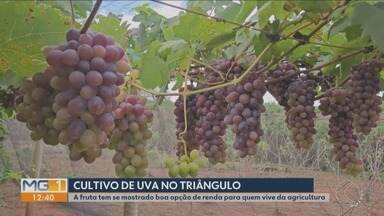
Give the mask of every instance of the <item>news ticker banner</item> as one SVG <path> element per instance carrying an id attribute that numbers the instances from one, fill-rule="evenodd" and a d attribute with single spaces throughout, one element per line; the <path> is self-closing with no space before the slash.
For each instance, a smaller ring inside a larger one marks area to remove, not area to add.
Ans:
<path id="1" fill-rule="evenodd" d="M 178 178 L 174 179 L 166 178 L 70 178 L 26 178 L 21 180 L 21 201 L 26 202 L 329 202 L 329 194 L 325 193 L 314 193 L 314 182 L 313 178 Z"/>

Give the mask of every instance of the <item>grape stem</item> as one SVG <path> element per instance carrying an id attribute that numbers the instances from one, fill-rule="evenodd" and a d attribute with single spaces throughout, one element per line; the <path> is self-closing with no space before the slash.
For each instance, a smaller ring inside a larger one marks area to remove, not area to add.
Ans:
<path id="1" fill-rule="evenodd" d="M 87 31 L 91 24 L 93 20 L 96 15 L 99 8 L 102 2 L 102 0 L 96 0 L 96 1 L 89 16 L 88 17 L 80 31 L 81 34 L 83 34 Z"/>
<path id="2" fill-rule="evenodd" d="M 222 72 L 216 69 L 210 65 L 204 62 L 194 58 L 192 58 L 192 61 L 198 64 L 203 65 L 203 66 L 212 70 L 218 74 L 219 74 L 220 78 L 224 81 L 225 79 L 223 75 L 222 76 Z"/>
<path id="3" fill-rule="evenodd" d="M 155 108 L 159 106 L 163 101 L 165 96 L 155 96 L 156 98 L 155 102 L 152 108 L 154 109 Z M 169 80 L 170 82 L 169 78 L 168 80 L 162 88 L 161 90 L 162 92 L 166 92 L 168 90 Z"/>
<path id="4" fill-rule="evenodd" d="M 313 22 L 309 22 L 299 27 L 290 33 L 286 34 L 288 35 L 282 37 L 282 39 L 292 39 L 292 38 L 291 36 L 295 34 L 297 32 L 313 24 Z"/>
<path id="5" fill-rule="evenodd" d="M 184 151 L 185 155 L 188 156 L 188 153 L 187 146 L 186 142 L 183 137 L 184 134 L 187 133 L 188 128 L 188 124 L 187 107 L 187 100 L 188 94 L 187 96 L 188 90 L 187 84 L 188 80 L 188 76 L 189 66 L 185 72 L 184 82 L 183 97 L 183 102 L 184 120 L 184 130 L 179 135 L 181 138 L 183 143 Z M 191 64 L 187 64 L 189 65 Z"/>
<path id="6" fill-rule="evenodd" d="M 69 0 L 71 11 L 72 24 L 71 22 L 72 28 L 74 26 L 76 21 L 75 20 L 75 16 L 74 11 L 73 4 L 72 0 Z"/>
<path id="7" fill-rule="evenodd" d="M 129 84 L 143 91 L 151 94 L 157 96 L 176 96 L 180 95 L 180 93 L 176 93 L 162 92 L 158 92 L 151 90 L 147 89 L 143 87 L 137 83 L 135 82 L 133 82 Z"/>
<path id="8" fill-rule="evenodd" d="M 310 73 L 308 72 L 319 70 L 324 67 L 340 62 L 340 61 L 353 56 L 363 53 L 365 50 L 366 49 L 362 49 L 343 55 L 342 55 L 328 62 L 312 68 L 307 70 L 299 71 L 297 71 L 294 73 L 287 75 L 271 80 L 266 83 L 269 84 L 273 84 L 289 78 L 300 74 L 303 73 Z"/>
<path id="9" fill-rule="evenodd" d="M 324 43 L 311 41 L 305 42 L 308 44 L 312 44 L 322 46 L 335 48 L 342 49 L 357 50 L 359 49 L 356 48 L 343 46 L 331 44 Z M 303 41 L 300 39 L 295 39 L 298 41 Z"/>

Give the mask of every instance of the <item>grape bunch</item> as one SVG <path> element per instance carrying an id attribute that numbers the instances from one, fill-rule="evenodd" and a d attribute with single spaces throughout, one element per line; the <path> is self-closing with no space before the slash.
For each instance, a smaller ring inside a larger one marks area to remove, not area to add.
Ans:
<path id="1" fill-rule="evenodd" d="M 108 143 L 107 134 L 115 127 L 114 118 L 111 112 L 118 106 L 115 97 L 120 94 L 120 90 L 118 86 L 124 84 L 124 74 L 129 70 L 129 66 L 124 57 L 124 51 L 111 38 L 100 33 L 88 32 L 81 35 L 78 30 L 70 29 L 66 35 L 67 43 L 56 47 L 49 47 L 44 50 L 44 53 L 49 66 L 46 70 L 50 77 L 48 86 L 57 92 L 51 105 L 53 110 L 56 115 L 52 122 L 53 127 L 58 131 L 60 131 L 58 136 L 59 142 L 68 146 L 70 150 L 70 159 L 76 161 L 82 158 L 88 163 L 92 162 L 101 155 L 101 149 L 107 147 Z"/>
<path id="2" fill-rule="evenodd" d="M 314 120 L 316 116 L 314 105 L 315 97 L 316 94 L 315 89 L 315 81 L 310 79 L 300 78 L 290 84 L 287 91 L 287 104 L 289 108 L 286 112 L 286 121 L 288 128 L 291 132 L 291 138 L 297 148 L 301 148 L 308 149 L 314 141 L 313 136 L 316 132 L 315 127 Z"/>
<path id="3" fill-rule="evenodd" d="M 50 86 L 49 83 L 51 76 L 48 70 L 47 70 L 42 73 L 38 73 L 34 74 L 31 80 L 24 80 L 24 81 L 21 87 L 22 95 L 20 103 L 16 107 L 16 116 L 17 120 L 21 121 L 26 123 L 26 125 L 31 132 L 30 135 L 32 140 L 37 141 L 41 139 L 48 145 L 56 145 L 59 143 L 58 139 L 59 131 L 54 128 L 53 125 L 54 113 L 52 107 L 53 100 L 56 93 Z"/>
<path id="4" fill-rule="evenodd" d="M 195 132 L 197 141 L 201 147 L 204 154 L 209 160 L 212 163 L 225 163 L 226 153 L 225 154 L 226 147 L 224 141 L 222 137 L 225 134 L 226 126 L 223 121 L 227 110 L 226 107 L 227 105 L 225 101 L 225 89 L 218 89 L 216 90 L 210 91 L 197 95 L 195 104 L 196 110 L 197 120 L 195 126 Z"/>
<path id="5" fill-rule="evenodd" d="M 224 124 L 224 120 L 227 110 L 227 103 L 225 100 L 226 88 L 205 92 L 197 95 L 195 100 L 196 112 L 196 117 L 195 132 L 198 144 L 202 147 L 202 151 L 212 164 L 225 162 L 226 154 L 225 152 L 226 148 L 225 143 L 222 137 L 225 133 L 226 128 L 226 124 Z M 216 83 L 232 79 L 236 76 L 240 75 L 243 71 L 242 67 L 233 60 L 227 59 L 216 60 L 210 67 L 205 68 L 204 73 L 205 80 L 209 83 Z M 209 85 L 201 85 L 196 88 L 203 88 Z"/>
<path id="6" fill-rule="evenodd" d="M 270 93 L 274 96 L 278 103 L 282 106 L 287 110 L 288 108 L 288 103 L 287 105 L 288 100 L 286 92 L 287 92 L 289 85 L 297 79 L 297 75 L 295 76 L 297 72 L 296 66 L 286 61 L 283 61 L 278 64 L 277 68 L 274 69 L 269 71 L 268 76 L 267 83 L 267 88 Z M 277 80 L 278 79 L 283 79 L 279 81 L 273 83 L 270 81 L 274 80 Z"/>
<path id="7" fill-rule="evenodd" d="M 116 120 L 116 127 L 113 131 L 111 137 L 111 145 L 116 150 L 112 160 L 115 165 L 116 174 L 121 177 L 142 177 L 146 175 L 146 169 L 148 166 L 148 161 L 146 153 L 146 141 L 152 137 L 152 133 L 149 128 L 150 124 L 153 119 L 153 113 L 145 106 L 146 102 L 145 98 L 137 97 L 139 96 L 129 95 L 120 103 L 118 108 L 113 113 Z"/>
<path id="8" fill-rule="evenodd" d="M 192 95 L 187 97 L 186 102 L 187 102 L 186 106 L 187 112 L 187 130 L 185 134 L 180 134 L 184 132 L 185 125 L 184 106 L 184 101 L 183 96 L 179 96 L 175 102 L 175 106 L 174 113 L 176 120 L 176 137 L 178 138 L 177 145 L 177 156 L 182 157 L 180 156 L 185 155 L 185 152 L 189 153 L 195 149 L 199 149 L 199 144 L 196 139 L 196 135 L 195 130 L 197 117 L 196 114 L 196 105 L 195 107 L 196 99 L 196 95 Z M 187 147 L 187 151 L 185 151 L 184 146 L 184 141 Z M 180 92 L 184 91 L 181 87 Z"/>
<path id="9" fill-rule="evenodd" d="M 224 119 L 224 124 L 232 126 L 232 130 L 236 135 L 234 143 L 234 148 L 238 150 L 241 158 L 245 157 L 248 155 L 255 155 L 257 148 L 257 144 L 263 134 L 263 131 L 261 127 L 261 113 L 265 112 L 265 108 L 263 104 L 263 97 L 266 92 L 265 75 L 253 72 L 240 83 L 234 86 L 231 86 L 227 88 L 226 100 L 228 104 L 228 113 Z"/>
<path id="10" fill-rule="evenodd" d="M 215 83 L 227 80 L 232 80 L 235 76 L 239 76 L 243 71 L 243 68 L 235 61 L 231 59 L 221 59 L 214 61 L 210 68 L 206 68 L 204 73 L 205 79 L 208 83 Z"/>
<path id="11" fill-rule="evenodd" d="M 204 165 L 202 160 L 200 159 L 200 155 L 198 150 L 194 149 L 189 154 L 189 156 L 185 155 L 184 155 L 178 160 L 171 158 L 167 158 L 164 163 L 165 163 L 165 167 L 168 169 L 168 173 L 169 177 L 189 177 L 187 176 L 195 177 L 197 176 L 199 171 L 203 166 Z"/>
<path id="12" fill-rule="evenodd" d="M 320 104 L 319 109 L 323 115 L 330 115 L 329 124 L 329 129 L 328 134 L 330 138 L 330 141 L 334 146 L 333 152 L 335 156 L 335 160 L 339 162 L 339 167 L 344 170 L 354 175 L 359 173 L 362 168 L 362 163 L 357 154 L 358 144 L 356 140 L 356 137 L 353 133 L 353 116 L 352 112 L 353 107 L 351 102 L 352 98 L 350 92 L 344 89 L 330 89 L 325 93 L 324 97 L 320 99 Z"/>
<path id="13" fill-rule="evenodd" d="M 367 134 L 371 131 L 371 129 L 377 126 L 377 122 L 379 119 L 379 115 L 381 110 L 380 106 L 382 102 L 381 97 L 377 95 L 380 91 L 380 76 L 379 72 L 384 65 L 374 58 L 374 60 L 366 61 L 352 67 L 351 78 L 348 82 L 347 85 L 350 91 L 353 92 L 351 100 L 353 108 L 352 111 L 353 114 L 354 128 L 358 133 Z"/>

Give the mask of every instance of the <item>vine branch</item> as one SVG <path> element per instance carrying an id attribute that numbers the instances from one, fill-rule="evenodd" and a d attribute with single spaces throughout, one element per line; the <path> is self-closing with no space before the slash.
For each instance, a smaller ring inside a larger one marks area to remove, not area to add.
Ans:
<path id="1" fill-rule="evenodd" d="M 99 8 L 102 2 L 102 0 L 96 0 L 96 1 L 93 7 L 91 12 L 90 13 L 90 14 L 87 19 L 80 31 L 81 34 L 85 33 L 87 31 L 91 24 L 93 20 L 96 15 Z"/>
<path id="2" fill-rule="evenodd" d="M 177 93 L 162 92 L 158 92 L 151 90 L 145 88 L 135 82 L 133 82 L 129 84 L 143 91 L 156 96 L 178 96 L 181 94 Z"/>
<path id="3" fill-rule="evenodd" d="M 72 26 L 73 27 L 75 23 L 75 16 L 74 11 L 73 4 L 72 0 L 69 0 L 71 11 L 72 24 L 71 22 Z"/>
<path id="4" fill-rule="evenodd" d="M 161 104 L 164 99 L 165 96 L 157 96 L 154 104 L 152 108 L 154 109 L 155 108 L 159 105 Z M 169 78 L 168 80 L 164 86 L 163 86 L 161 90 L 162 92 L 166 92 L 168 90 L 169 80 L 170 82 Z"/>
<path id="5" fill-rule="evenodd" d="M 240 23 L 230 20 L 225 19 L 220 17 L 214 16 L 209 15 L 205 13 L 197 11 L 182 7 L 158 0 L 151 0 L 151 1 L 174 8 L 191 13 L 213 19 L 214 20 L 218 22 L 228 23 L 240 27 L 248 28 L 254 30 L 261 32 L 267 32 L 262 29 L 256 28 L 251 25 L 244 24 Z"/>
<path id="6" fill-rule="evenodd" d="M 305 43 L 311 44 L 323 46 L 342 49 L 359 50 L 357 48 L 349 47 L 338 45 L 324 43 L 311 41 L 309 41 Z M 301 41 L 300 39 L 296 39 L 296 40 Z"/>
<path id="7" fill-rule="evenodd" d="M 256 59 L 248 68 L 242 75 L 228 82 L 218 85 L 200 89 L 188 92 L 187 95 L 191 95 L 209 91 L 221 88 L 232 85 L 234 85 L 242 81 L 252 70 L 260 61 L 262 57 L 272 46 L 274 44 L 270 43 L 269 43 L 260 54 Z"/>
<path id="8" fill-rule="evenodd" d="M 224 81 L 225 81 L 225 77 L 223 77 L 222 72 L 216 69 L 210 65 L 204 62 L 194 58 L 192 58 L 192 61 L 198 64 L 203 65 L 203 66 L 212 70 L 218 74 L 219 74 L 220 78 Z"/>
<path id="9" fill-rule="evenodd" d="M 264 49 L 252 64 L 248 68 L 242 75 L 228 82 L 217 85 L 195 90 L 186 92 L 186 96 L 197 94 L 204 92 L 213 90 L 236 84 L 242 81 L 252 70 L 259 62 L 262 56 L 272 47 L 273 43 L 269 43 Z M 281 56 L 270 63 L 265 67 L 257 73 L 264 73 L 274 65 L 287 56 L 296 49 L 301 46 L 307 43 L 308 41 L 298 41 L 295 45 L 281 55 Z M 315 27 L 315 29 L 310 32 L 307 36 L 307 40 L 309 40 L 312 36 L 329 22 L 329 18 L 334 11 L 341 7 L 345 6 L 349 1 L 345 1 L 338 5 L 324 17 L 320 20 L 324 20 L 320 24 Z M 157 0 L 150 0 L 152 1 L 161 4 L 165 5 L 192 13 L 203 16 L 222 21 L 221 18 L 215 17 L 210 16 L 206 14 L 181 7 Z M 135 86 L 149 93 L 156 95 L 161 95 L 166 93 L 160 93 L 151 91 L 144 88 L 140 86 Z M 235 25 L 239 23 L 227 22 Z M 240 24 L 243 27 L 248 27 L 248 26 Z M 180 94 L 175 94 L 169 93 L 176 96 Z M 355 52 L 361 52 L 361 50 Z"/>
<path id="10" fill-rule="evenodd" d="M 324 21 L 320 23 L 317 27 L 308 34 L 307 38 L 308 42 L 310 38 L 325 25 L 329 22 L 329 18 L 332 13 L 339 8 L 344 6 L 349 3 L 348 2 L 348 0 L 337 6 L 331 11 L 323 18 Z M 292 47 L 287 51 L 285 52 L 277 59 L 264 68 L 261 72 L 265 72 L 266 71 L 281 60 L 292 52 L 299 47 L 307 43 L 300 41 Z"/>

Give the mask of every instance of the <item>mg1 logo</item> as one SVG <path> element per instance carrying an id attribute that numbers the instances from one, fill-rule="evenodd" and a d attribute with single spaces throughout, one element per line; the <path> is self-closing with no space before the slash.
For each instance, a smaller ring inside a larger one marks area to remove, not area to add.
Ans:
<path id="1" fill-rule="evenodd" d="M 28 178 L 26 179 L 21 179 L 21 192 L 67 192 L 67 179 L 52 179 L 32 178 Z"/>

